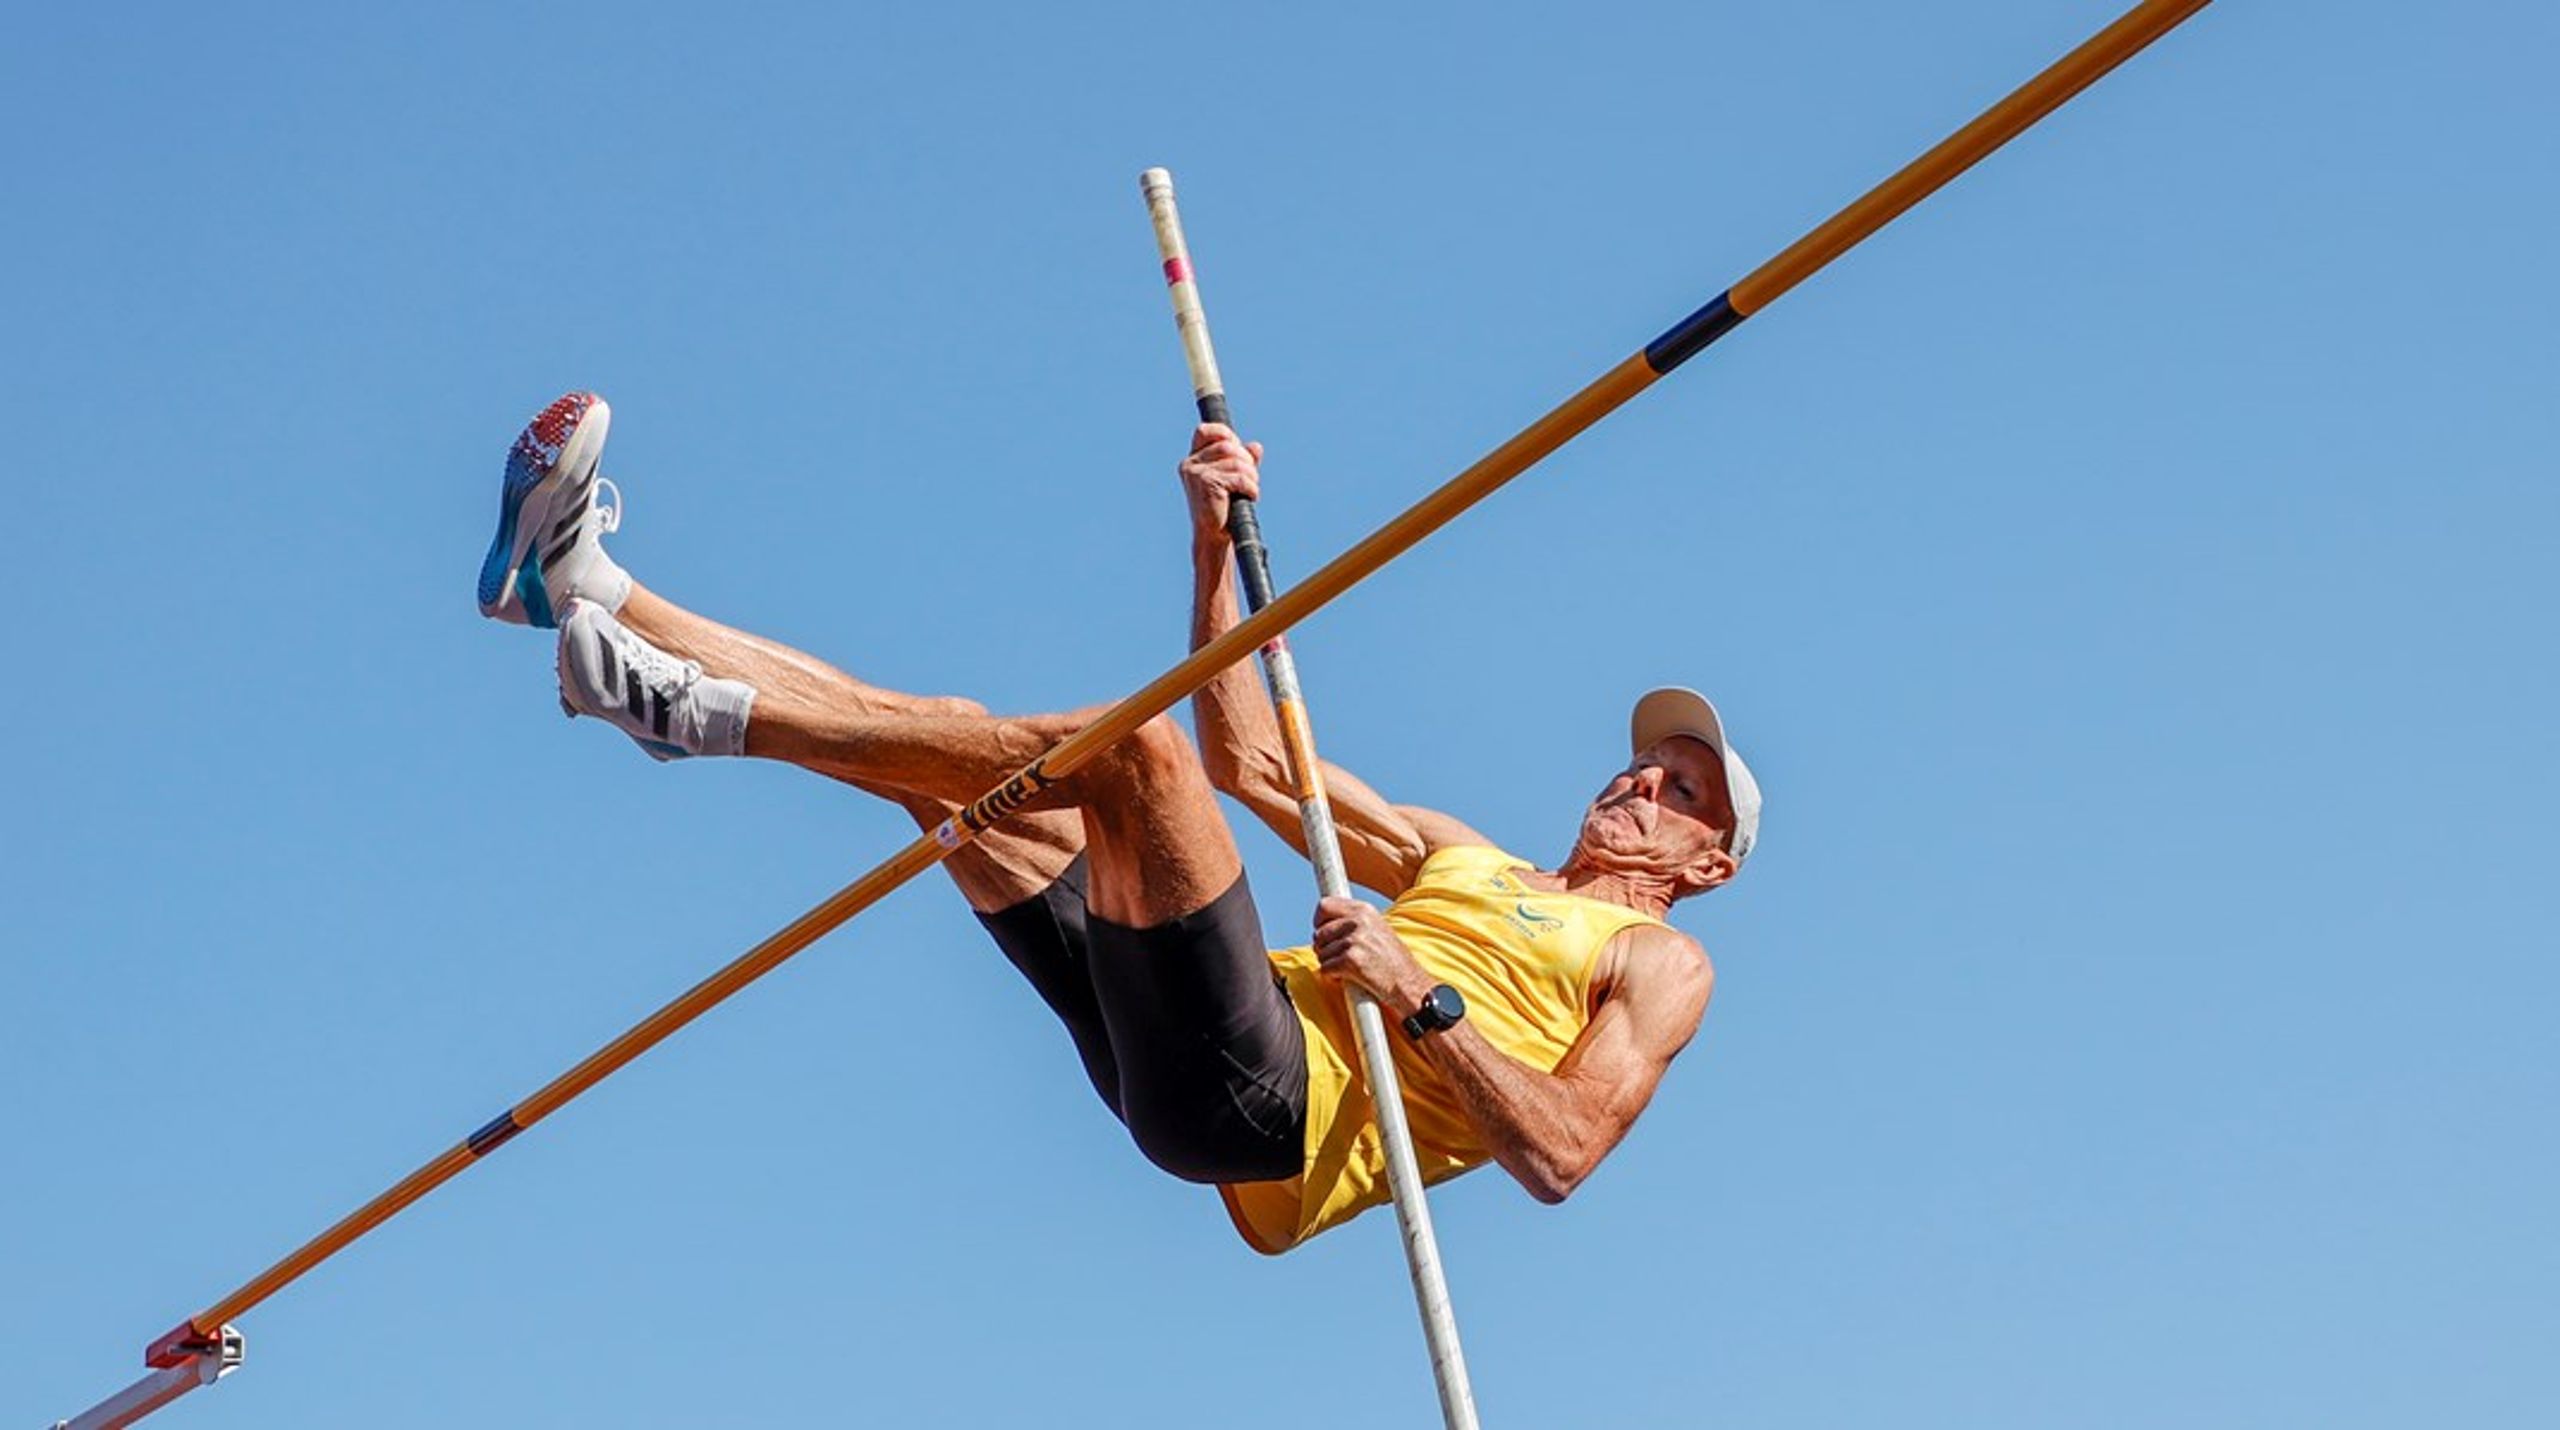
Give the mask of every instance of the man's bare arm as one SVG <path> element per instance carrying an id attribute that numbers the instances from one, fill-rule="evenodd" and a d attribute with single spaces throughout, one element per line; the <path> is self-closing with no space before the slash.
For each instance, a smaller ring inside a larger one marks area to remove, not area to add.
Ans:
<path id="1" fill-rule="evenodd" d="M 1713 969 L 1697 943 L 1663 926 L 1647 925 L 1626 930 L 1616 978 L 1583 1033 L 1552 1072 L 1541 1072 L 1504 1054 L 1466 1021 L 1423 1039 L 1424 1054 L 1447 1078 L 1499 1164 L 1540 1202 L 1562 1202 L 1627 1134 L 1673 1059 L 1694 1036 L 1713 990 Z M 1326 971 L 1367 986 L 1394 1018 L 1417 1008 L 1433 983 L 1375 911 L 1353 900 L 1326 900 L 1318 910 L 1317 950 Z"/>
<path id="2" fill-rule="evenodd" d="M 1199 745 L 1212 785 L 1238 801 L 1302 855 L 1306 853 L 1301 817 L 1279 724 L 1252 661 L 1243 661 L 1221 672 L 1192 696 Z M 1193 589 L 1191 647 L 1198 649 L 1231 629 L 1241 615 L 1225 521 L 1229 495 L 1257 496 L 1259 447 L 1242 444 L 1224 427 L 1204 426 L 1195 431 L 1192 455 L 1181 471 L 1193 518 Z M 1432 850 L 1454 844 L 1481 844 L 1483 837 L 1453 817 L 1421 807 L 1392 805 L 1364 782 L 1328 760 L 1321 765 L 1348 876 L 1357 884 L 1392 897 L 1409 889 Z"/>

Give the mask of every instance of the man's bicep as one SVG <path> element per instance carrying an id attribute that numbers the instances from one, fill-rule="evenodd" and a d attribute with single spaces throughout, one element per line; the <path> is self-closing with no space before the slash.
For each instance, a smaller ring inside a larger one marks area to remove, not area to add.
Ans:
<path id="1" fill-rule="evenodd" d="M 1353 882 L 1393 899 L 1411 888 L 1429 854 L 1449 841 L 1441 835 L 1456 822 L 1432 811 L 1391 804 L 1367 783 L 1329 760 L 1325 765 L 1327 791 L 1343 849 L 1346 872 Z"/>
<path id="2" fill-rule="evenodd" d="M 1404 805 L 1396 807 L 1398 813 L 1416 829 L 1422 841 L 1425 855 L 1443 848 L 1463 846 L 1490 846 L 1490 841 L 1470 826 L 1451 815 L 1422 806 Z"/>
<path id="3" fill-rule="evenodd" d="M 1584 1031 L 1557 1067 L 1557 1074 L 1577 1084 L 1594 1112 L 1614 1124 L 1614 1134 L 1622 1134 L 1649 1100 L 1671 1062 L 1695 1035 L 1712 992 L 1713 972 L 1702 951 L 1691 941 L 1666 929 L 1645 929 L 1624 961 L 1624 968 Z"/>
<path id="4" fill-rule="evenodd" d="M 1388 805 L 1378 801 L 1388 817 L 1378 821 L 1381 830 L 1379 858 L 1371 862 L 1373 878 L 1363 878 L 1357 867 L 1348 870 L 1355 882 L 1393 898 L 1401 895 L 1418 879 L 1423 863 L 1434 853 L 1446 847 L 1487 844 L 1483 836 L 1452 816 L 1422 806 Z M 1346 864 L 1352 863 L 1351 841 L 1346 840 Z"/>

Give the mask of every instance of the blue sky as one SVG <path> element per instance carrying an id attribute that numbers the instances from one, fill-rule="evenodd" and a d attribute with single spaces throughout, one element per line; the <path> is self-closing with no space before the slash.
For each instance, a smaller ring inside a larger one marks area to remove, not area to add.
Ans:
<path id="1" fill-rule="evenodd" d="M 1187 392 L 1135 176 L 1173 168 L 1240 420 L 1271 447 L 1265 518 L 1283 581 L 1328 558 L 2114 16 L 2117 3 L 1845 3 L 1819 5 L 854 8 L 51 8 L 0 55 L 6 584 L 23 721 L 6 779 L 0 1073 L 16 1091 L 0 1224 L 0 1406 L 33 1425 L 129 1380 L 143 1345 L 906 841 L 890 812 L 788 769 L 652 764 L 603 727 L 559 719 L 544 640 L 477 620 L 469 599 L 507 440 L 560 390 L 606 393 L 628 519 L 615 551 L 659 590 L 890 683 L 1035 710 L 1116 698 L 1180 655 Z M 1664 681 L 1715 693 L 1770 797 L 1748 877 L 1682 911 L 1721 969 L 1706 1029 L 1618 1156 L 1557 1210 L 1484 1173 L 1434 1200 L 1488 1425 L 2536 1425 L 2556 1414 L 2553 884 L 2554 349 L 2552 11 L 2354 4 L 2218 5 L 1298 633 L 1325 748 L 1398 799 L 1445 807 L 1543 861 L 1620 756 L 1626 701 Z M 1377 1216 L 1274 1263 L 1243 1249 L 1209 1195 L 1153 1174 L 1089 1097 L 1066 1045 L 939 882 L 917 883 L 248 1317 L 249 1369 L 154 1421 L 176 1426 L 811 1423 L 1402 1427 L 1433 1413 L 1390 1222 Z M 1306 873 L 1257 831 L 1247 853 L 1274 940 L 1301 935 Z"/>

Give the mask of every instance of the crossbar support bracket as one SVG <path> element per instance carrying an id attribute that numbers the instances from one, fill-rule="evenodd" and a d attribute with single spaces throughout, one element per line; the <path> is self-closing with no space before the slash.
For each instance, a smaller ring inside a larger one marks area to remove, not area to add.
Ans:
<path id="1" fill-rule="evenodd" d="M 210 1384 L 240 1367 L 244 1358 L 245 1339 L 232 1325 L 224 1324 L 215 1338 L 193 1344 L 189 1353 L 150 1372 L 121 1391 L 71 1419 L 55 1422 L 50 1430 L 121 1430 L 191 1391 Z"/>

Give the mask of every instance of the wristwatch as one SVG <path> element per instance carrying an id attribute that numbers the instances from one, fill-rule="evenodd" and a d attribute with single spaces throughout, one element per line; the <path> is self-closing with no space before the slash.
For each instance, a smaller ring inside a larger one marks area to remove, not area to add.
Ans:
<path id="1" fill-rule="evenodd" d="M 1401 1026 L 1409 1038 L 1418 1042 L 1427 1035 L 1444 1031 L 1455 1025 L 1465 1017 L 1466 1005 L 1458 990 L 1443 982 L 1433 987 L 1425 997 L 1417 1010 L 1403 1019 Z"/>

